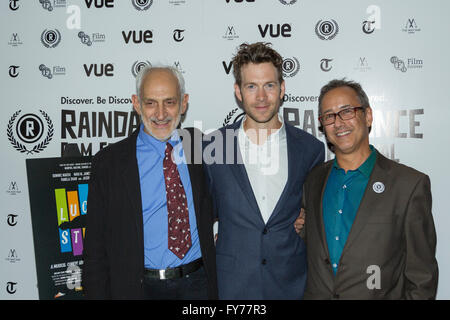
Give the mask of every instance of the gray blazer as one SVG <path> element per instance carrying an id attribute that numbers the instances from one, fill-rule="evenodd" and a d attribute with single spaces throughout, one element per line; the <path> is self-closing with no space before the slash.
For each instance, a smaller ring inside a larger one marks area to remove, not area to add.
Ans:
<path id="1" fill-rule="evenodd" d="M 432 203 L 429 176 L 386 158 L 377 151 L 377 159 L 341 256 L 337 273 L 334 277 L 331 267 L 324 228 L 322 208 L 322 199 L 328 177 L 331 171 L 333 160 L 318 166 L 311 171 L 304 185 L 303 206 L 306 211 L 305 234 L 307 247 L 308 275 L 304 299 L 435 299 L 438 280 L 438 266 L 435 258 L 436 238 L 435 228 L 431 211 Z"/>

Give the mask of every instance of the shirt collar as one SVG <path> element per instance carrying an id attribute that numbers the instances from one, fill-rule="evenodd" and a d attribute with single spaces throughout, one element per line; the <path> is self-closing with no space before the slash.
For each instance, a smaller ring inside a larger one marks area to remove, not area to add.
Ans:
<path id="1" fill-rule="evenodd" d="M 168 142 L 174 147 L 181 141 L 180 136 L 177 129 L 173 131 L 171 136 L 168 141 L 161 141 L 152 136 L 148 134 L 144 131 L 144 124 L 141 123 L 140 128 L 139 134 L 138 135 L 141 140 L 144 144 L 145 145 L 151 147 L 161 155 L 163 156 L 165 152 L 166 144 Z"/>
<path id="2" fill-rule="evenodd" d="M 278 139 L 278 141 L 280 141 L 286 137 L 286 131 L 283 117 L 279 114 L 278 113 L 278 118 L 282 125 L 278 130 L 269 135 L 268 139 L 266 140 L 265 144 L 269 141 L 271 142 L 275 140 L 273 139 Z M 242 120 L 240 125 L 239 132 L 239 136 L 240 136 L 246 141 L 253 144 L 245 133 L 244 127 L 244 123 L 247 118 L 247 115 L 245 115 Z"/>
<path id="3" fill-rule="evenodd" d="M 376 153 L 375 149 L 373 145 L 369 145 L 371 152 L 369 156 L 362 165 L 355 170 L 348 170 L 351 171 L 358 171 L 368 178 L 369 178 L 374 166 L 376 159 Z M 338 164 L 336 158 L 335 158 L 333 163 L 333 167 L 337 169 L 341 169 Z"/>

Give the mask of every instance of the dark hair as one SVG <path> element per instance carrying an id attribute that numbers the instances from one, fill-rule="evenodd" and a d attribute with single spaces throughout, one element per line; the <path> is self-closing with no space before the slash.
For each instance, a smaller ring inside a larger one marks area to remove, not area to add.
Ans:
<path id="1" fill-rule="evenodd" d="M 241 67 L 249 63 L 259 64 L 260 63 L 270 62 L 274 65 L 278 72 L 278 80 L 280 84 L 283 82 L 283 74 L 282 69 L 283 59 L 279 53 L 270 47 L 271 43 L 256 42 L 252 44 L 244 43 L 240 45 L 237 54 L 233 58 L 232 62 L 233 66 L 233 73 L 235 78 L 235 82 L 241 87 Z"/>
<path id="2" fill-rule="evenodd" d="M 370 106 L 368 97 L 365 92 L 362 88 L 360 84 L 354 81 L 350 80 L 346 80 L 346 78 L 341 79 L 336 79 L 332 80 L 322 87 L 320 93 L 318 100 L 318 115 L 321 116 L 321 106 L 323 98 L 325 94 L 334 89 L 342 87 L 348 87 L 354 90 L 359 100 L 364 112 L 366 108 Z M 324 131 L 322 124 L 319 121 L 319 131 L 323 133 Z M 371 130 L 371 127 L 369 127 L 369 134 Z"/>

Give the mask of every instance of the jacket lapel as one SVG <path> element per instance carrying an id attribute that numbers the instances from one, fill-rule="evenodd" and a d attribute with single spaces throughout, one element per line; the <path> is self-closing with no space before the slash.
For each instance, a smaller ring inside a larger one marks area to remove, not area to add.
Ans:
<path id="1" fill-rule="evenodd" d="M 263 223 L 263 220 L 252 188 L 244 165 L 240 151 L 238 139 L 237 130 L 239 130 L 242 120 L 242 119 L 229 127 L 233 129 L 235 133 L 233 139 L 233 150 L 234 154 L 233 163 L 228 165 L 237 182 L 237 184 L 241 189 L 243 193 L 246 197 L 249 203 L 252 208 L 252 212 L 257 212 L 257 213 Z M 226 160 L 227 145 L 226 132 L 222 131 L 224 140 L 223 147 L 223 153 Z"/>
<path id="2" fill-rule="evenodd" d="M 189 174 L 191 185 L 194 205 L 197 221 L 200 221 L 200 209 L 202 189 L 202 180 L 203 176 L 202 167 L 201 163 L 197 164 L 195 163 L 195 159 L 196 152 L 200 152 L 201 156 L 202 149 L 201 140 L 196 142 L 195 138 L 197 138 L 193 130 L 190 128 L 188 129 L 178 129 L 179 134 L 182 141 L 183 150 L 185 157 Z M 202 135 L 200 132 L 199 136 L 201 139 Z"/>
<path id="3" fill-rule="evenodd" d="M 342 252 L 341 258 L 349 248 L 357 239 L 360 233 L 363 229 L 371 215 L 373 214 L 373 210 L 380 198 L 376 194 L 373 187 L 375 182 L 380 182 L 386 185 L 389 178 L 389 174 L 385 157 L 381 155 L 377 150 L 376 161 L 363 196 L 360 203 L 355 219 Z"/>
<path id="4" fill-rule="evenodd" d="M 334 159 L 327 162 L 321 171 L 319 176 L 317 178 L 316 183 L 318 184 L 317 188 L 312 188 L 312 190 L 321 190 L 320 194 L 318 193 L 314 194 L 313 203 L 319 203 L 319 215 L 314 218 L 317 224 L 317 229 L 324 249 L 326 254 L 326 257 L 329 258 L 329 254 L 324 224 L 323 213 L 323 199 L 324 193 L 329 175 L 331 171 Z"/>
<path id="5" fill-rule="evenodd" d="M 297 155 L 300 153 L 297 151 L 302 149 L 301 144 L 294 138 L 291 132 L 292 127 L 285 122 L 284 124 L 286 132 L 286 145 L 287 149 L 288 169 L 287 180 L 283 190 L 271 215 L 267 223 L 269 224 L 276 216 L 282 210 L 283 206 L 286 202 L 288 197 L 290 196 L 289 192 L 292 188 L 294 183 L 297 179 L 298 174 L 300 174 L 302 170 L 298 170 L 294 167 L 303 163 L 302 159 L 299 159 Z M 300 194 L 297 196 L 301 196 L 301 192 Z"/>
<path id="6" fill-rule="evenodd" d="M 136 142 L 139 131 L 138 128 L 130 137 L 122 155 L 122 162 L 124 166 L 124 169 L 122 173 L 122 179 L 132 207 L 131 214 L 136 226 L 136 233 L 138 241 L 138 244 L 143 244 L 143 227 L 142 204 L 139 173 L 136 154 Z"/>

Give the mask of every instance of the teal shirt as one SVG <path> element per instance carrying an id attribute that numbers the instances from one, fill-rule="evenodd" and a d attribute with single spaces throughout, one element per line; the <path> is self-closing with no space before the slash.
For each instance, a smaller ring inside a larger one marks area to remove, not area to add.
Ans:
<path id="1" fill-rule="evenodd" d="M 335 158 L 331 172 L 328 179 L 323 198 L 323 215 L 327 244 L 332 268 L 335 276 L 338 269 L 340 258 L 345 244 L 367 185 L 376 160 L 376 152 L 373 146 L 370 144 L 371 153 L 364 163 L 357 170 L 349 170 L 345 174 L 345 170 L 340 168 Z"/>

